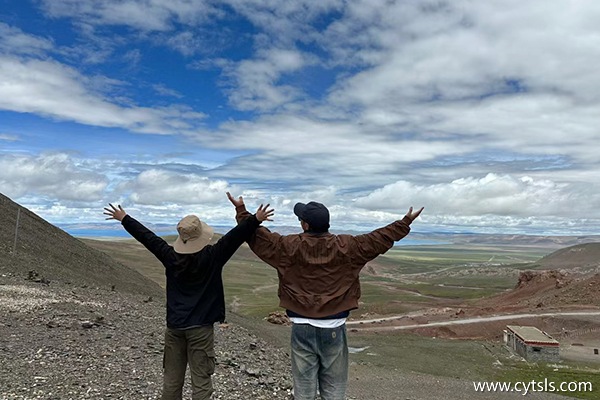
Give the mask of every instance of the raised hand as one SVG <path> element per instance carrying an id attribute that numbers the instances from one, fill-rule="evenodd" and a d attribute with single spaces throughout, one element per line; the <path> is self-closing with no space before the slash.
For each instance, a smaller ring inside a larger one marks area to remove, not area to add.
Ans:
<path id="1" fill-rule="evenodd" d="M 257 210 L 255 214 L 255 215 L 259 222 L 268 221 L 272 221 L 271 217 L 274 215 L 274 209 L 269 209 L 267 208 L 271 205 L 267 203 L 267 205 L 263 207 L 262 203 Z"/>
<path id="2" fill-rule="evenodd" d="M 422 207 L 418 210 L 413 212 L 413 207 L 410 207 L 409 210 L 406 215 L 411 221 L 411 222 L 415 220 L 421 213 L 424 209 L 424 207 Z"/>
<path id="3" fill-rule="evenodd" d="M 114 219 L 120 221 L 124 218 L 127 214 L 121 206 L 122 205 L 118 205 L 118 209 L 110 203 L 109 202 L 110 209 L 107 207 L 104 208 L 105 212 L 103 214 L 110 216 L 105 220 Z"/>
<path id="4" fill-rule="evenodd" d="M 230 201 L 234 206 L 235 207 L 243 206 L 244 204 L 244 202 L 242 196 L 239 196 L 238 199 L 236 199 L 228 192 L 226 192 L 227 196 Z"/>

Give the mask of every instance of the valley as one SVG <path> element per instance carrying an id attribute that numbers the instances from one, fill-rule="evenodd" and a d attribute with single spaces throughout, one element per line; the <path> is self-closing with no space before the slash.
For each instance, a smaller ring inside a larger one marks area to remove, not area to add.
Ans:
<path id="1" fill-rule="evenodd" d="M 511 324 L 534 325 L 561 341 L 561 365 L 548 373 L 556 379 L 573 379 L 592 382 L 600 388 L 600 358 L 591 356 L 594 347 L 600 346 L 596 337 L 600 328 L 600 298 L 597 290 L 600 267 L 598 260 L 599 245 L 595 243 L 579 244 L 565 251 L 559 242 L 553 246 L 546 243 L 539 245 L 463 243 L 444 245 L 398 246 L 369 263 L 361 273 L 362 296 L 359 309 L 352 312 L 348 322 L 350 346 L 362 350 L 351 355 L 353 373 L 361 383 L 352 382 L 350 387 L 359 392 L 365 384 L 377 384 L 377 377 L 391 370 L 403 374 L 426 374 L 448 379 L 471 380 L 521 380 L 540 373 L 548 367 L 529 364 L 512 354 L 502 343 L 502 333 L 505 326 Z M 257 258 L 244 244 L 224 269 L 225 290 L 229 311 L 247 318 L 253 329 L 264 332 L 284 348 L 288 347 L 289 327 L 270 324 L 264 320 L 270 313 L 283 311 L 278 307 L 276 272 Z M 88 245 L 100 249 L 112 246 L 114 257 L 159 283 L 164 284 L 161 265 L 133 240 L 123 240 L 113 243 L 83 239 Z M 592 398 L 589 393 L 575 393 L 576 398 Z M 577 264 L 570 263 L 572 253 L 579 257 Z"/>

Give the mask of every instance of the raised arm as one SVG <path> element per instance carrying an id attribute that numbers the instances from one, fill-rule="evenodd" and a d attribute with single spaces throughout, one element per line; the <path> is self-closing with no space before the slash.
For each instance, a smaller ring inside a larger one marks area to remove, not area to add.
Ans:
<path id="1" fill-rule="evenodd" d="M 226 192 L 227 196 L 230 202 L 232 203 L 236 210 L 236 220 L 238 223 L 243 220 L 249 217 L 251 214 L 246 210 L 244 201 L 242 196 L 237 197 L 239 198 L 235 198 L 229 193 L 231 192 Z"/>
<path id="2" fill-rule="evenodd" d="M 253 235 L 247 240 L 250 247 L 253 252 L 266 263 L 274 267 L 278 265 L 281 253 L 281 242 L 282 236 L 277 233 L 272 232 L 263 226 L 257 228 Z M 242 196 L 235 198 L 227 191 L 227 195 L 231 203 L 235 206 L 236 212 L 236 219 L 239 223 L 253 216 L 246 209 Z"/>
<path id="3" fill-rule="evenodd" d="M 400 220 L 398 220 L 384 227 L 375 230 L 367 234 L 354 236 L 356 253 L 356 257 L 360 258 L 362 262 L 367 262 L 386 252 L 393 246 L 395 242 L 400 240 L 410 233 L 410 224 L 420 215 L 424 208 L 423 206 L 418 211 L 413 211 L 413 207 L 410 207 L 406 215 Z"/>
<path id="4" fill-rule="evenodd" d="M 214 246 L 218 257 L 221 257 L 221 262 L 224 264 L 235 252 L 244 241 L 248 241 L 262 222 L 265 221 L 272 221 L 271 217 L 274 215 L 274 210 L 269 208 L 269 204 L 265 205 L 261 204 L 254 215 L 248 213 L 249 217 L 238 221 L 238 225 L 232 229 L 217 242 Z M 227 197 L 230 197 L 229 192 Z"/>
<path id="5" fill-rule="evenodd" d="M 105 207 L 103 214 L 108 216 L 106 220 L 114 219 L 120 221 L 123 226 L 130 235 L 143 245 L 151 252 L 162 262 L 171 252 L 171 247 L 161 238 L 156 235 L 142 224 L 127 214 L 120 204 L 116 207 L 112 204 L 109 203 L 109 207 Z"/>

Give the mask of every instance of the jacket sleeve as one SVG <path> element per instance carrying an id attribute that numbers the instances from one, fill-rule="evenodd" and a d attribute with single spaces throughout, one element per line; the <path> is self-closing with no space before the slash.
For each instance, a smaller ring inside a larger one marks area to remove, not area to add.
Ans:
<path id="1" fill-rule="evenodd" d="M 249 240 L 259 226 L 261 224 L 254 215 L 248 213 L 248 217 L 239 221 L 237 226 L 233 228 L 218 241 L 213 247 L 213 254 L 218 260 L 220 264 L 224 264 L 229 260 L 244 241 Z"/>
<path id="2" fill-rule="evenodd" d="M 121 222 L 123 226 L 130 235 L 143 245 L 163 263 L 171 252 L 172 254 L 172 247 L 164 240 L 156 235 L 142 224 L 129 215 L 126 215 Z"/>
<path id="3" fill-rule="evenodd" d="M 353 237 L 355 252 L 355 256 L 362 262 L 367 262 L 386 252 L 393 247 L 394 242 L 398 241 L 405 237 L 410 231 L 410 226 L 411 220 L 405 216 L 402 220 L 398 220 L 384 227 L 375 230 L 367 234 L 359 235 Z"/>
<path id="4" fill-rule="evenodd" d="M 256 230 L 252 236 L 247 240 L 251 249 L 261 260 L 275 268 L 279 266 L 282 249 L 282 242 L 283 236 L 277 233 L 271 232 L 267 228 L 260 226 Z M 236 207 L 236 219 L 238 222 L 243 220 L 252 216 L 245 208 L 245 206 Z"/>

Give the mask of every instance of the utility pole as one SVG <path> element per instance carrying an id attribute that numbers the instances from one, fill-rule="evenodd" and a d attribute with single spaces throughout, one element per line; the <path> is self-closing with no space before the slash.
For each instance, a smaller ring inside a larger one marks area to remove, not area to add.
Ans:
<path id="1" fill-rule="evenodd" d="M 17 243 L 18 234 L 20 215 L 20 208 L 19 206 L 17 213 L 16 223 L 15 230 L 15 235 L 13 249 L 13 255 L 16 255 Z"/>

